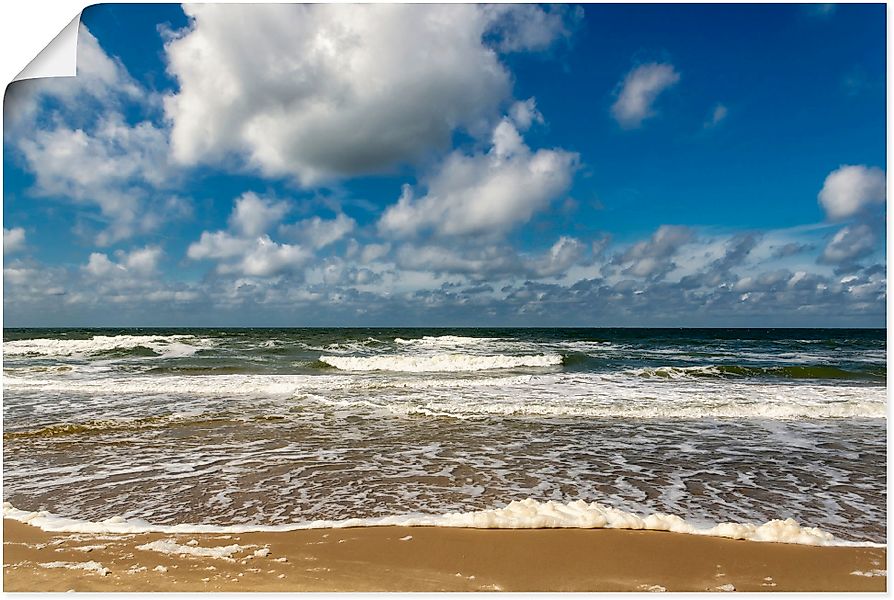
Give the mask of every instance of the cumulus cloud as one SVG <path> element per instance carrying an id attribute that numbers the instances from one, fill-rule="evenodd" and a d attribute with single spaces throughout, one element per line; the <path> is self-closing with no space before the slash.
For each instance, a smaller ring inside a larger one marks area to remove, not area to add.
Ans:
<path id="1" fill-rule="evenodd" d="M 488 35 L 494 38 L 498 49 L 503 52 L 535 51 L 548 49 L 555 40 L 569 36 L 583 17 L 583 8 L 557 4 L 552 4 L 541 7 L 535 4 L 493 4 L 480 6 L 490 22 Z"/>
<path id="2" fill-rule="evenodd" d="M 385 257 L 391 250 L 391 245 L 387 243 L 383 244 L 372 243 L 364 246 L 360 254 L 361 263 L 368 264 Z"/>
<path id="3" fill-rule="evenodd" d="M 776 246 L 773 249 L 771 257 L 776 258 L 784 258 L 805 252 L 813 248 L 813 246 L 809 244 L 794 242 L 790 242 L 782 245 Z"/>
<path id="4" fill-rule="evenodd" d="M 536 99 L 532 97 L 524 101 L 515 102 L 510 108 L 509 115 L 513 122 L 520 131 L 526 131 L 535 123 L 543 123 L 544 120 L 542 115 L 538 110 L 536 106 Z"/>
<path id="5" fill-rule="evenodd" d="M 612 263 L 621 266 L 623 273 L 645 278 L 659 278 L 673 269 L 675 265 L 673 258 L 676 252 L 684 245 L 693 240 L 695 234 L 690 228 L 682 226 L 661 225 L 649 239 L 634 244 L 624 251 L 613 258 Z"/>
<path id="6" fill-rule="evenodd" d="M 861 165 L 844 165 L 832 172 L 826 177 L 823 187 L 818 196 L 819 201 L 829 218 L 833 220 L 844 219 L 858 214 L 874 205 L 884 205 L 886 198 L 886 187 L 885 172 L 880 168 Z"/>
<path id="7" fill-rule="evenodd" d="M 163 254 L 162 248 L 156 246 L 146 246 L 146 247 L 134 249 L 129 252 L 121 251 L 116 252 L 117 261 L 112 261 L 106 253 L 94 252 L 89 256 L 87 264 L 83 266 L 83 271 L 90 276 L 97 279 L 107 279 L 119 277 L 138 277 L 145 278 L 156 274 L 158 263 Z"/>
<path id="8" fill-rule="evenodd" d="M 534 261 L 532 265 L 534 272 L 540 277 L 546 277 L 564 275 L 570 267 L 578 262 L 586 251 L 586 246 L 577 239 L 562 235 L 543 257 Z"/>
<path id="9" fill-rule="evenodd" d="M 545 208 L 555 198 L 567 190 L 578 163 L 578 154 L 558 149 L 533 151 L 527 146 L 513 123 L 505 117 L 493 131 L 491 147 L 488 152 L 469 155 L 458 152 L 452 153 L 426 181 L 427 192 L 418 198 L 410 186 L 406 184 L 397 203 L 386 210 L 379 222 L 379 229 L 383 234 L 398 237 L 408 237 L 429 229 L 442 236 L 478 234 L 483 235 L 497 235 L 529 220 L 534 213 Z"/>
<path id="10" fill-rule="evenodd" d="M 15 258 L 4 264 L 5 306 L 10 322 L 39 322 L 40 314 L 83 321 L 86 316 L 101 324 L 155 323 L 162 314 L 172 322 L 195 326 L 197 316 L 205 323 L 383 325 L 402 323 L 476 325 L 484 315 L 493 324 L 508 325 L 748 326 L 758 320 L 766 326 L 880 326 L 885 318 L 886 279 L 884 263 L 861 268 L 852 262 L 838 265 L 833 276 L 806 266 L 767 264 L 760 259 L 748 260 L 755 238 L 750 234 L 733 235 L 722 240 L 700 238 L 687 244 L 668 243 L 667 233 L 642 242 L 663 247 L 680 259 L 709 251 L 713 259 L 693 268 L 691 274 L 677 281 L 673 272 L 664 277 L 641 278 L 620 272 L 603 276 L 584 273 L 593 266 L 588 252 L 573 261 L 580 248 L 576 240 L 562 239 L 538 255 L 518 255 L 510 245 L 459 247 L 448 245 L 401 246 L 393 253 L 394 263 L 360 266 L 340 256 L 320 258 L 305 264 L 303 276 L 265 277 L 261 273 L 286 273 L 273 264 L 279 259 L 295 265 L 291 252 L 262 238 L 248 240 L 248 250 L 266 243 L 273 256 L 265 256 L 259 265 L 238 265 L 245 253 L 223 262 L 225 272 L 192 284 L 165 282 L 157 272 L 143 277 L 131 272 L 144 262 L 153 263 L 144 247 L 111 255 L 96 253 L 84 267 L 69 271 Z M 550 273 L 571 262 L 576 275 L 550 282 Z M 722 271 L 726 273 L 719 281 L 712 275 Z"/>
<path id="11" fill-rule="evenodd" d="M 658 97 L 663 91 L 677 83 L 680 79 L 680 75 L 671 64 L 663 63 L 650 63 L 636 67 L 626 75 L 620 86 L 620 90 L 616 100 L 611 109 L 612 114 L 620 125 L 625 128 L 635 128 L 641 126 L 642 122 L 655 114 L 653 106 Z"/>
<path id="12" fill-rule="evenodd" d="M 449 144 L 452 132 L 458 129 L 475 133 L 484 130 L 511 91 L 511 76 L 501 62 L 498 50 L 539 50 L 566 33 L 562 17 L 573 12 L 527 5 L 506 6 L 381 4 L 353 5 L 304 4 L 238 5 L 193 4 L 184 6 L 191 26 L 166 43 L 169 73 L 178 80 L 179 92 L 164 99 L 165 112 L 172 124 L 173 157 L 185 164 L 218 161 L 234 155 L 267 176 L 292 176 L 305 185 L 356 174 L 378 172 L 404 162 L 415 161 Z M 520 28 L 518 24 L 536 23 L 538 27 Z"/>
<path id="13" fill-rule="evenodd" d="M 353 231 L 356 226 L 356 221 L 343 213 L 339 213 L 334 219 L 323 219 L 317 216 L 289 225 L 281 226 L 279 230 L 282 235 L 301 243 L 306 244 L 316 249 L 321 249 L 340 240 Z"/>
<path id="14" fill-rule="evenodd" d="M 437 276 L 443 274 L 464 274 L 479 279 L 489 277 L 498 277 L 507 273 L 520 271 L 521 263 L 516 253 L 506 246 L 491 246 L 468 248 L 453 248 L 427 244 L 422 246 L 404 245 L 396 251 L 396 263 L 401 269 L 430 272 Z"/>
<path id="15" fill-rule="evenodd" d="M 20 227 L 9 229 L 3 228 L 3 250 L 5 256 L 19 251 L 24 247 L 26 235 L 24 229 Z"/>
<path id="16" fill-rule="evenodd" d="M 173 174 L 167 167 L 167 138 L 163 131 L 146 121 L 131 127 L 114 114 L 102 120 L 93 132 L 61 126 L 50 130 L 37 130 L 19 141 L 18 146 L 29 169 L 36 177 L 32 192 L 40 196 L 97 207 L 107 227 L 96 236 L 96 243 L 106 245 L 155 228 L 170 214 L 148 203 L 152 191 L 172 185 Z"/>
<path id="17" fill-rule="evenodd" d="M 267 235 L 259 237 L 252 241 L 247 252 L 236 263 L 221 263 L 218 267 L 218 271 L 222 273 L 236 273 L 248 276 L 266 277 L 284 272 L 293 272 L 302 269 L 313 255 L 308 249 L 298 246 L 286 244 L 280 244 L 273 241 Z"/>
<path id="18" fill-rule="evenodd" d="M 35 176 L 33 194 L 99 208 L 101 220 L 108 226 L 95 237 L 98 245 L 106 245 L 155 228 L 170 214 L 149 203 L 150 193 L 173 184 L 173 175 L 167 168 L 167 139 L 163 131 L 146 121 L 130 127 L 114 114 L 102 120 L 93 132 L 61 126 L 50 130 L 35 130 L 30 137 L 21 138 L 18 145 L 29 169 Z"/>
<path id="19" fill-rule="evenodd" d="M 177 171 L 170 165 L 167 132 L 149 120 L 133 122 L 131 109 L 147 109 L 154 96 L 134 81 L 120 61 L 106 54 L 91 33 L 81 26 L 78 42 L 77 77 L 33 79 L 11 84 L 5 106 L 5 117 L 8 121 L 6 142 L 14 159 L 34 175 L 35 184 L 28 192 L 33 195 L 93 208 L 83 216 L 100 223 L 101 228 L 87 227 L 98 245 L 105 246 L 154 229 L 162 223 L 186 215 L 183 199 L 171 196 L 168 191 L 174 189 L 178 182 Z"/>
<path id="20" fill-rule="evenodd" d="M 721 255 L 693 274 L 682 277 L 680 282 L 683 287 L 690 288 L 708 286 L 712 287 L 722 285 L 733 278 L 731 270 L 744 264 L 760 239 L 761 235 L 751 232 L 733 235 L 724 243 Z"/>
<path id="21" fill-rule="evenodd" d="M 191 244 L 187 250 L 187 257 L 192 260 L 211 260 L 217 262 L 216 271 L 220 274 L 234 274 L 251 277 L 268 277 L 283 273 L 298 273 L 314 255 L 308 247 L 275 242 L 266 232 L 289 210 L 286 203 L 272 201 L 249 191 L 237 198 L 228 221 L 230 231 L 202 232 L 199 240 Z"/>
<path id="22" fill-rule="evenodd" d="M 247 276 L 266 277 L 284 272 L 295 272 L 303 268 L 312 256 L 312 251 L 296 245 L 276 243 L 266 234 L 251 238 L 241 238 L 224 231 L 212 232 L 203 232 L 199 240 L 188 247 L 187 256 L 193 260 L 218 260 L 217 272 L 224 274 L 238 274 Z"/>
<path id="23" fill-rule="evenodd" d="M 521 254 L 508 244 L 494 244 L 461 246 L 432 243 L 417 245 L 411 243 L 400 245 L 395 254 L 395 263 L 398 269 L 432 273 L 437 277 L 444 275 L 463 275 L 477 284 L 486 281 L 492 282 L 520 279 L 540 279 L 565 276 L 570 268 L 585 261 L 587 254 L 588 246 L 579 240 L 568 236 L 561 236 L 553 245 L 541 254 Z"/>
<path id="24" fill-rule="evenodd" d="M 281 221 L 290 208 L 286 202 L 276 202 L 272 200 L 259 197 L 255 192 L 244 192 L 235 202 L 234 208 L 229 219 L 230 226 L 243 235 L 249 237 L 258 236 L 267 231 L 272 225 Z"/>
<path id="25" fill-rule="evenodd" d="M 866 224 L 860 224 L 853 226 L 847 226 L 838 231 L 833 237 L 825 248 L 819 261 L 829 264 L 849 263 L 871 254 L 875 246 L 875 236 L 871 227 Z"/>
<path id="26" fill-rule="evenodd" d="M 199 240 L 188 247 L 187 256 L 193 260 L 203 260 L 207 259 L 216 260 L 234 258 L 247 252 L 252 244 L 252 240 L 241 238 L 224 231 L 211 232 L 205 231 L 201 235 Z"/>

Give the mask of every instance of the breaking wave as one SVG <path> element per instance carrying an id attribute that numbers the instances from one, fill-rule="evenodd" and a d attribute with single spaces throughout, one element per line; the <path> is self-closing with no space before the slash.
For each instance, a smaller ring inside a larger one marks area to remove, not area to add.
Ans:
<path id="1" fill-rule="evenodd" d="M 126 335 L 110 336 L 96 335 L 89 339 L 55 339 L 41 338 L 10 341 L 2 343 L 4 356 L 84 357 L 88 356 L 113 358 L 146 356 L 170 358 L 191 356 L 204 347 L 208 347 L 208 341 L 189 335 L 152 336 L 134 335 Z"/>
<path id="2" fill-rule="evenodd" d="M 320 356 L 319 361 L 340 370 L 351 371 L 440 372 L 465 372 L 503 369 L 530 368 L 560 366 L 564 358 L 558 354 L 525 355 L 521 356 L 497 355 L 448 354 L 422 355 L 396 355 L 392 354 L 363 357 L 349 356 Z"/>
<path id="3" fill-rule="evenodd" d="M 670 379 L 699 378 L 732 378 L 763 377 L 788 379 L 857 380 L 885 381 L 886 376 L 886 367 L 862 370 L 848 370 L 833 366 L 817 365 L 777 366 L 710 365 L 702 366 L 680 367 L 667 366 L 626 370 L 625 373 L 637 376 Z"/>
<path id="4" fill-rule="evenodd" d="M 576 501 L 565 504 L 527 499 L 512 502 L 503 508 L 479 511 L 438 514 L 414 514 L 338 520 L 321 520 L 275 525 L 214 525 L 192 524 L 158 525 L 139 519 L 111 518 L 97 522 L 59 516 L 45 511 L 32 512 L 16 509 L 9 501 L 3 504 L 4 517 L 40 528 L 45 531 L 93 534 L 124 534 L 153 533 L 176 534 L 265 532 L 301 530 L 306 529 L 388 526 L 425 526 L 484 529 L 533 529 L 556 528 L 650 530 L 746 540 L 821 546 L 860 546 L 885 547 L 871 542 L 851 542 L 839 539 L 822 529 L 803 526 L 792 519 L 772 520 L 763 524 L 741 523 L 724 523 L 701 527 L 678 516 L 661 513 L 654 513 L 643 517 L 594 502 Z"/>
<path id="5" fill-rule="evenodd" d="M 566 417 L 668 419 L 731 418 L 788 419 L 887 418 L 886 387 L 861 384 L 822 384 L 743 380 L 687 379 L 641 386 L 632 375 L 613 375 L 550 373 L 494 376 L 488 375 L 441 377 L 334 373 L 330 375 L 176 375 L 133 377 L 61 379 L 4 378 L 4 389 L 101 395 L 130 394 L 151 396 L 223 398 L 246 397 L 289 399 L 300 404 L 328 406 L 339 409 L 370 409 L 396 415 L 433 415 L 459 418 L 482 417 Z"/>

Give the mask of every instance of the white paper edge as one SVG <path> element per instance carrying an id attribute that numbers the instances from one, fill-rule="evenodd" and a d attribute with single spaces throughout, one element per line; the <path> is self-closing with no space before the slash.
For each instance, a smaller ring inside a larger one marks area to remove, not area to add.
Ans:
<path id="1" fill-rule="evenodd" d="M 81 16 L 80 11 L 71 21 L 44 49 L 40 51 L 12 81 L 17 81 L 25 79 L 52 77 L 75 77 L 77 70 L 77 48 L 78 34 Z"/>

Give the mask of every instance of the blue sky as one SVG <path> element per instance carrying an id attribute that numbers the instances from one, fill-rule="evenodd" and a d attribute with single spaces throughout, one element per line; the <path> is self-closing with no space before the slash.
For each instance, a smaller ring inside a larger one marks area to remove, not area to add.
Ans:
<path id="1" fill-rule="evenodd" d="M 15 83 L 7 91 L 4 108 L 4 326 L 296 325 L 729 326 L 884 326 L 885 309 L 885 5 L 570 5 L 291 5 L 98 5 L 84 11 L 79 39 L 78 77 Z"/>

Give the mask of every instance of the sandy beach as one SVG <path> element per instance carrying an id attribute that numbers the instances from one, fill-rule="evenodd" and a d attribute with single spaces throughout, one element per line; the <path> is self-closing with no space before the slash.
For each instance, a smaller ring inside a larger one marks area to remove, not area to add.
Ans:
<path id="1" fill-rule="evenodd" d="M 743 541 L 661 532 L 605 530 L 484 530 L 420 527 L 388 527 L 310 530 L 276 533 L 250 533 L 235 535 L 99 535 L 50 533 L 12 520 L 4 520 L 4 591 L 517 591 L 886 591 L 886 549 L 875 548 L 825 547 Z"/>

